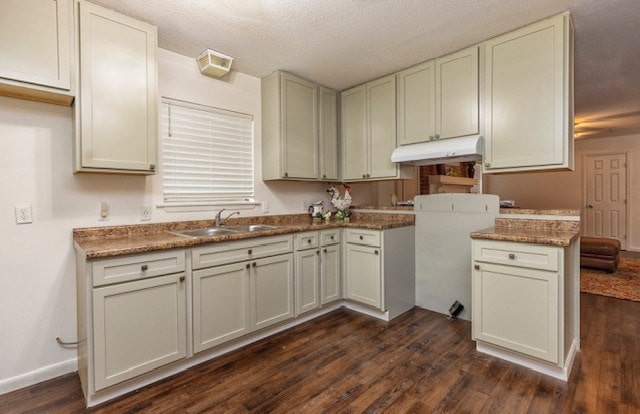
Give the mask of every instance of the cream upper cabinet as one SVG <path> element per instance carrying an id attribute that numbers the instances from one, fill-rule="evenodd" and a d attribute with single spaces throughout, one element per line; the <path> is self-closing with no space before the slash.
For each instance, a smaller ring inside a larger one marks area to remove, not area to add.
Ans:
<path id="1" fill-rule="evenodd" d="M 155 27 L 83 1 L 79 1 L 80 83 L 79 103 L 76 107 L 76 172 L 100 172 L 153 174 L 156 168 L 157 120 L 157 31 Z"/>
<path id="2" fill-rule="evenodd" d="M 433 60 L 400 72 L 396 75 L 397 83 L 397 135 L 398 145 L 402 145 L 427 141 L 435 136 L 435 64 Z"/>
<path id="3" fill-rule="evenodd" d="M 485 121 L 485 173 L 497 172 L 554 169 L 573 169 L 573 30 L 569 15 L 565 13 L 542 21 L 487 41 L 484 45 Z"/>
<path id="4" fill-rule="evenodd" d="M 359 181 L 373 179 L 386 179 L 409 178 L 412 171 L 404 166 L 399 166 L 391 161 L 391 155 L 396 146 L 396 83 L 395 74 L 352 88 L 341 93 L 342 180 L 347 181 Z"/>
<path id="5" fill-rule="evenodd" d="M 333 90 L 323 87 L 319 87 L 319 129 L 320 151 L 320 179 L 325 180 L 338 180 L 338 162 L 337 109 L 337 92 Z"/>
<path id="6" fill-rule="evenodd" d="M 367 93 L 365 85 L 361 85 L 341 92 L 341 127 L 342 131 L 341 135 L 342 149 L 342 180 L 355 180 L 366 178 L 366 172 L 368 171 L 367 142 Z"/>
<path id="7" fill-rule="evenodd" d="M 3 95 L 63 105 L 71 105 L 73 98 L 71 75 L 73 35 L 73 0 L 3 0 L 0 4 L 0 95 Z"/>
<path id="8" fill-rule="evenodd" d="M 474 46 L 458 52 L 435 60 L 435 93 L 436 97 L 435 118 L 436 139 L 443 139 L 478 134 L 479 128 L 478 46 Z"/>
<path id="9" fill-rule="evenodd" d="M 337 179 L 337 113 L 335 91 L 320 86 L 312 82 L 284 72 L 276 71 L 262 79 L 262 151 L 263 157 L 262 180 L 310 180 Z"/>

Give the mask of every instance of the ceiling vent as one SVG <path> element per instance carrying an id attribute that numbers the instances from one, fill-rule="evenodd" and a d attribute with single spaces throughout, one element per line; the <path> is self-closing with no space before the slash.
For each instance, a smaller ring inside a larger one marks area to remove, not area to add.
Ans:
<path id="1" fill-rule="evenodd" d="M 207 76 L 216 77 L 221 77 L 229 72 L 234 58 L 211 49 L 206 49 L 196 58 L 201 72 Z"/>

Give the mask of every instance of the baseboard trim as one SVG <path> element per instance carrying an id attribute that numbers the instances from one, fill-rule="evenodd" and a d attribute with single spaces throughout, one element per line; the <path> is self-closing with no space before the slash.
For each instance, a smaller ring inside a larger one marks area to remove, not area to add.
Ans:
<path id="1" fill-rule="evenodd" d="M 541 373 L 564 381 L 568 381 L 579 345 L 576 339 L 574 339 L 567 355 L 564 366 L 560 367 L 552 363 L 546 362 L 530 357 L 479 341 L 476 342 L 476 350 L 483 353 L 514 363 L 528 368 Z"/>
<path id="2" fill-rule="evenodd" d="M 0 395 L 25 387 L 33 385 L 71 372 L 77 371 L 77 358 L 75 358 L 39 368 L 33 371 L 9 378 L 0 381 Z"/>

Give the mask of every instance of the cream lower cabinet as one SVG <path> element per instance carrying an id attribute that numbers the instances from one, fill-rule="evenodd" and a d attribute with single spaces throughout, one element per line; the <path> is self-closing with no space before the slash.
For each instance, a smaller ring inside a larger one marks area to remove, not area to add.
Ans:
<path id="1" fill-rule="evenodd" d="M 346 269 L 347 273 L 346 278 L 346 298 L 352 300 L 369 305 L 382 310 L 381 294 L 382 276 L 381 271 L 380 248 L 360 245 L 348 243 L 345 252 Z"/>
<path id="2" fill-rule="evenodd" d="M 74 98 L 71 77 L 73 34 L 73 0 L 3 0 L 0 4 L 0 95 L 70 106 Z"/>
<path id="3" fill-rule="evenodd" d="M 568 13 L 564 13 L 484 42 L 484 80 L 485 140 L 484 173 L 554 169 L 573 169 L 573 27 Z"/>
<path id="4" fill-rule="evenodd" d="M 319 232 L 308 232 L 296 234 L 295 274 L 296 296 L 296 315 L 302 314 L 320 307 L 320 261 L 319 238 Z"/>
<path id="5" fill-rule="evenodd" d="M 251 331 L 250 273 L 249 269 L 250 263 L 236 263 L 231 265 L 218 266 L 193 272 L 193 344 L 195 353 L 199 352 L 244 335 Z"/>
<path id="6" fill-rule="evenodd" d="M 75 144 L 75 172 L 99 172 L 153 174 L 156 169 L 157 121 L 157 29 L 150 25 L 81 0 L 78 4 L 79 12 L 79 101 L 75 106 L 76 135 Z"/>
<path id="7" fill-rule="evenodd" d="M 251 287 L 252 293 L 253 329 L 260 329 L 294 317 L 295 313 L 294 294 L 294 271 L 293 254 L 286 254 L 257 260 L 251 263 L 252 281 Z"/>
<path id="8" fill-rule="evenodd" d="M 342 247 L 340 243 L 341 237 L 341 230 L 326 230 L 321 233 L 320 268 L 320 302 L 323 305 L 342 299 L 341 289 L 342 281 Z"/>

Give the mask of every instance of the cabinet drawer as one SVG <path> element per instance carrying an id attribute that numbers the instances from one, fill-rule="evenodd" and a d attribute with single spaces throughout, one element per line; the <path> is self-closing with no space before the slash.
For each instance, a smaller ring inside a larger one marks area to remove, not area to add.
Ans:
<path id="1" fill-rule="evenodd" d="M 381 239 L 381 235 L 380 231 L 372 230 L 350 229 L 346 229 L 346 241 L 349 243 L 354 243 L 371 246 L 380 247 Z"/>
<path id="2" fill-rule="evenodd" d="M 339 230 L 325 230 L 320 233 L 321 235 L 321 245 L 324 246 L 340 243 L 341 239 L 341 231 Z"/>
<path id="3" fill-rule="evenodd" d="M 510 242 L 488 241 L 473 241 L 473 255 L 475 261 L 492 263 L 553 271 L 557 271 L 559 267 L 559 249 L 554 247 Z"/>
<path id="4" fill-rule="evenodd" d="M 317 248 L 319 245 L 319 232 L 307 232 L 305 233 L 300 233 L 295 235 L 295 244 L 296 250 L 304 250 L 313 248 Z"/>
<path id="5" fill-rule="evenodd" d="M 185 251 L 169 251 L 167 252 L 161 252 L 122 257 L 97 261 L 92 263 L 93 286 L 99 286 L 140 279 L 185 271 Z"/>
<path id="6" fill-rule="evenodd" d="M 192 269 L 198 269 L 248 260 L 276 255 L 278 254 L 289 253 L 293 251 L 293 240 L 292 236 L 281 236 L 278 237 L 223 243 L 197 248 L 192 251 Z"/>

